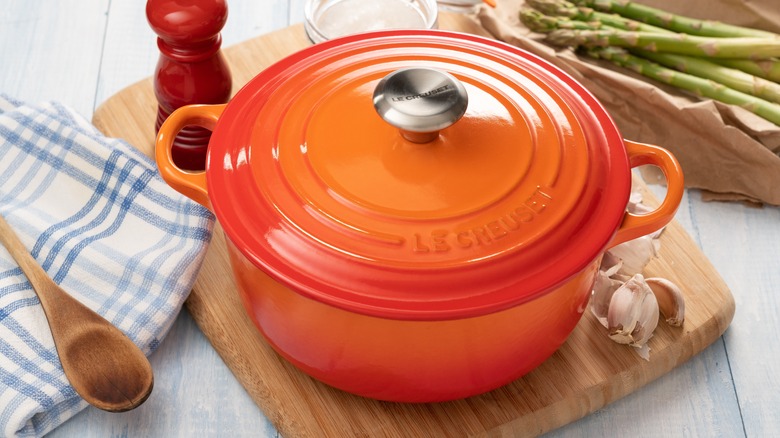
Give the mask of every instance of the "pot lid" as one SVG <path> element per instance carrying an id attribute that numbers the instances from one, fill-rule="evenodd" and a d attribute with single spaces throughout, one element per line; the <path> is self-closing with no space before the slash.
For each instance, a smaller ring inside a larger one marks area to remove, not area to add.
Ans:
<path id="1" fill-rule="evenodd" d="M 622 220 L 630 189 L 630 170 L 621 137 L 601 105 L 575 81 L 545 61 L 509 45 L 479 37 L 440 31 L 387 31 L 347 37 L 315 45 L 273 65 L 249 82 L 227 106 L 213 133 L 207 157 L 208 192 L 215 213 L 230 240 L 253 263 L 281 283 L 308 297 L 359 313 L 401 319 L 436 319 L 474 316 L 514 306 L 557 287 L 590 264 L 602 252 Z"/>

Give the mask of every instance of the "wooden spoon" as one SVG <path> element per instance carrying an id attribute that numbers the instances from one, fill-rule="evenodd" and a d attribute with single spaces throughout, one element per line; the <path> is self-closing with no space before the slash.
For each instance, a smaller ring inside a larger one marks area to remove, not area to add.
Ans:
<path id="1" fill-rule="evenodd" d="M 8 223 L 0 215 L 0 240 L 28 278 L 43 307 L 65 375 L 75 390 L 84 400 L 100 409 L 111 412 L 123 412 L 137 407 L 147 399 L 153 389 L 153 375 L 150 363 L 141 350 L 122 332 L 102 317 L 79 302 L 57 285 L 30 254 Z"/>

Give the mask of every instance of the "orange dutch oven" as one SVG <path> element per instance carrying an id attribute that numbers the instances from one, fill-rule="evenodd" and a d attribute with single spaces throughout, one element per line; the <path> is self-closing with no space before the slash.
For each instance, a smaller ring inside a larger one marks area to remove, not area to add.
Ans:
<path id="1" fill-rule="evenodd" d="M 176 110 L 160 128 L 155 154 L 162 176 L 172 187 L 212 210 L 224 230 L 236 283 L 247 313 L 270 344 L 283 357 L 314 378 L 348 392 L 382 400 L 410 402 L 446 401 L 479 394 L 507 384 L 534 369 L 558 349 L 579 321 L 587 305 L 601 257 L 607 248 L 662 228 L 672 219 L 683 194 L 683 177 L 676 159 L 662 148 L 624 140 L 601 104 L 572 78 L 540 58 L 500 42 L 466 34 L 423 30 L 374 32 L 327 41 L 293 54 L 258 74 L 225 105 L 188 106 Z M 643 216 L 626 213 L 633 167 L 645 164 L 660 166 L 668 180 L 667 196 L 656 210 Z M 172 164 L 172 139 L 187 124 L 213 129 L 203 172 L 184 171 Z"/>

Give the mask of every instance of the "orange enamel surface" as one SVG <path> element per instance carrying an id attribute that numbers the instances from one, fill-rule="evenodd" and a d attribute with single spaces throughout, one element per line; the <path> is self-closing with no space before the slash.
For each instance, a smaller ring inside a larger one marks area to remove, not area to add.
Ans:
<path id="1" fill-rule="evenodd" d="M 186 126 L 195 125 L 213 130 L 224 109 L 225 105 L 189 105 L 179 109 L 169 116 L 161 126 L 156 139 L 155 159 L 162 177 L 172 188 L 206 207 L 212 208 L 208 194 L 205 171 L 193 171 L 183 170 L 177 166 L 174 160 L 174 140 L 179 132 Z"/>
<path id="2" fill-rule="evenodd" d="M 641 215 L 627 213 L 609 247 L 615 246 L 621 243 L 647 235 L 667 225 L 674 217 L 684 193 L 684 179 L 681 166 L 670 152 L 660 147 L 626 140 L 625 143 L 631 166 L 636 167 L 648 164 L 657 166 L 663 171 L 667 184 L 666 195 L 659 206 L 651 212 Z"/>
<path id="3" fill-rule="evenodd" d="M 267 193 L 274 203 L 318 239 L 341 251 L 383 264 L 449 266 L 489 258 L 530 243 L 554 229 L 580 199 L 589 162 L 584 138 L 575 118 L 563 102 L 545 96 L 546 91 L 535 78 L 518 78 L 516 83 L 499 80 L 508 67 L 498 62 L 490 71 L 452 63 L 453 54 L 441 50 L 427 55 L 421 53 L 412 61 L 397 60 L 394 47 L 386 55 L 375 49 L 365 55 L 384 61 L 380 64 L 370 64 L 363 67 L 329 65 L 329 71 L 302 91 L 282 116 L 277 142 L 278 159 L 264 161 L 255 173 L 257 186 L 271 186 L 264 182 L 273 178 L 291 185 L 291 193 Z M 401 66 L 412 64 L 446 68 L 463 82 L 469 94 L 469 108 L 462 119 L 440 133 L 439 139 L 424 145 L 405 140 L 396 129 L 382 120 L 373 109 L 371 96 L 378 80 Z M 529 199 L 550 200 L 545 220 L 532 220 L 533 210 L 521 208 Z M 272 144 L 272 132 L 256 131 L 252 144 Z"/>

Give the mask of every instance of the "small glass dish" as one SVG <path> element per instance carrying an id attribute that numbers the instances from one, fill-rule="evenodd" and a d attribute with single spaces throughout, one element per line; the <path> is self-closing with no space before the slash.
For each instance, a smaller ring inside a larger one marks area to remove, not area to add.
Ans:
<path id="1" fill-rule="evenodd" d="M 304 11 L 305 17 L 305 28 L 307 35 L 312 42 L 316 43 L 346 35 L 377 30 L 396 29 L 437 29 L 438 7 L 436 0 L 307 0 Z"/>

